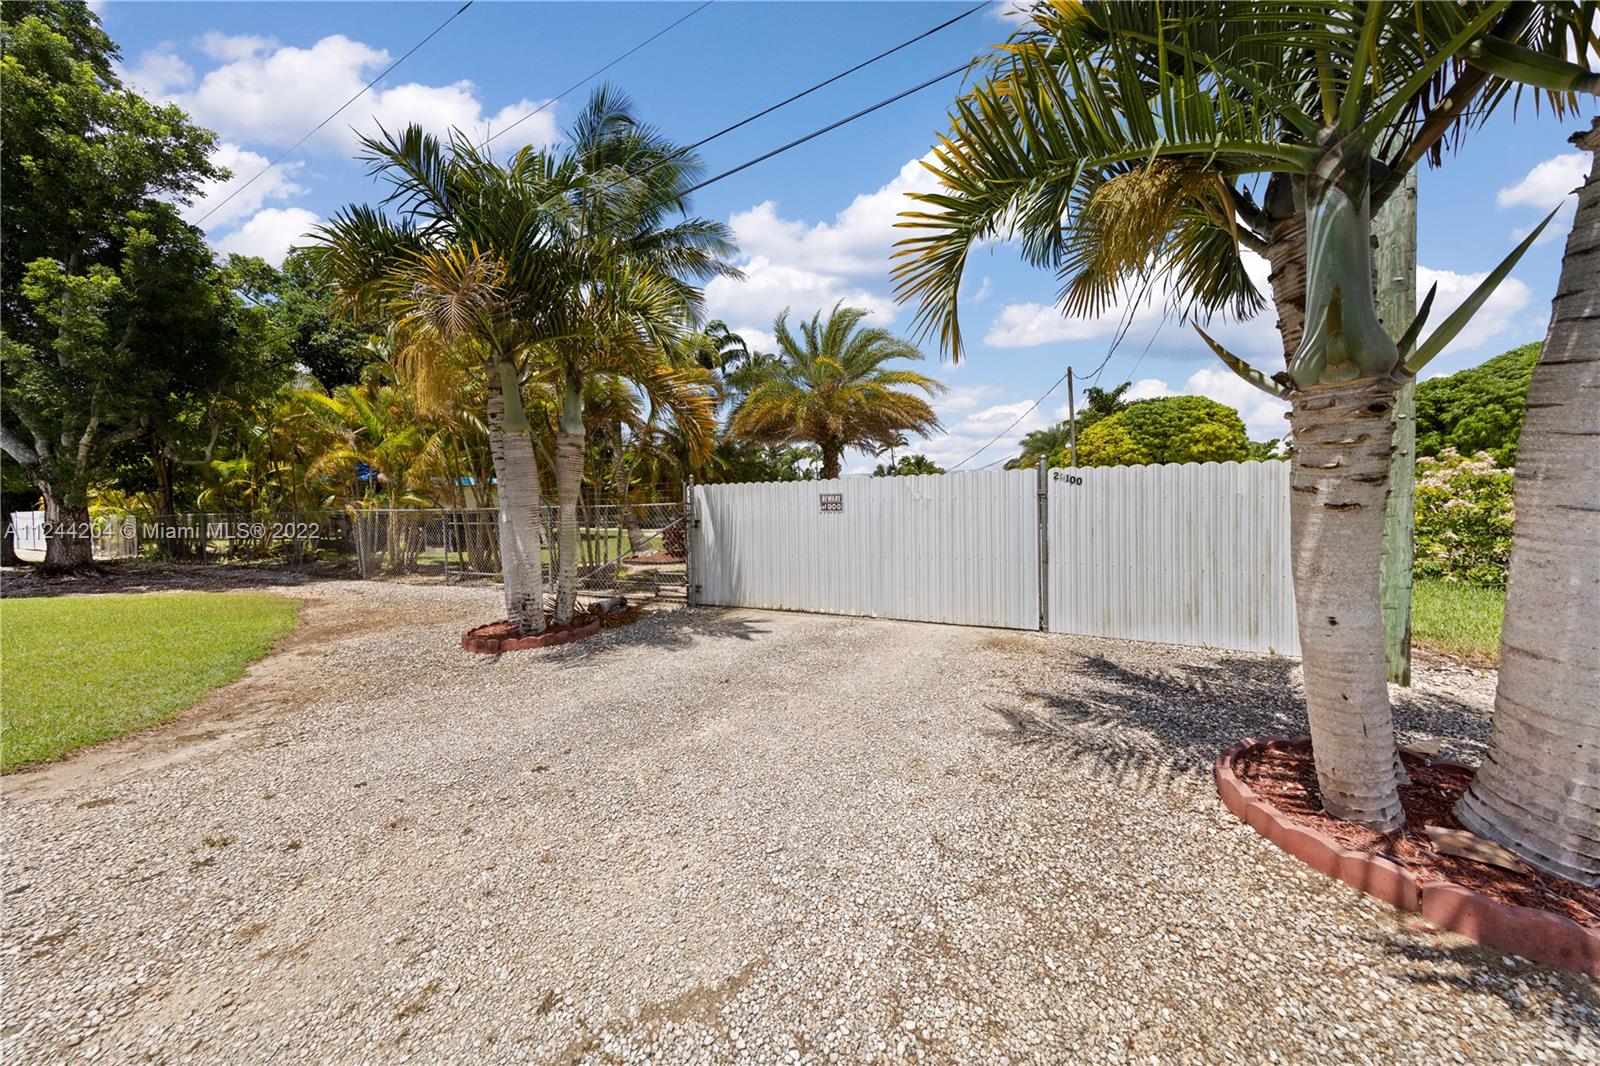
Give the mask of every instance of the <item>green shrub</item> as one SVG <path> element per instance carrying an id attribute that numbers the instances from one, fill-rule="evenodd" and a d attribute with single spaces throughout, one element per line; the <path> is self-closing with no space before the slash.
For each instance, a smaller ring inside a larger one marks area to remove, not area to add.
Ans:
<path id="1" fill-rule="evenodd" d="M 1468 458 L 1447 447 L 1437 456 L 1418 459 L 1415 495 L 1415 571 L 1420 575 L 1490 587 L 1503 587 L 1510 550 L 1513 521 L 1513 470 L 1498 466 L 1486 451 Z"/>
<path id="2" fill-rule="evenodd" d="M 1244 425 L 1235 409 L 1200 396 L 1173 396 L 1136 401 L 1117 412 L 1094 422 L 1078 436 L 1078 459 L 1081 466 L 1103 466 L 1175 463 L 1243 461 L 1251 457 Z M 1061 450 L 1059 463 L 1053 456 L 1052 465 L 1065 465 L 1065 449 Z"/>

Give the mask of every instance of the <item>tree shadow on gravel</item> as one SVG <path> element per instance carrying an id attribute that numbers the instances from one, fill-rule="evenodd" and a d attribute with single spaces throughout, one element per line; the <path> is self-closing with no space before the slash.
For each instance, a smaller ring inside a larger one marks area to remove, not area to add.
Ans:
<path id="1" fill-rule="evenodd" d="M 698 639 L 724 639 L 752 642 L 772 632 L 757 620 L 733 616 L 735 609 L 693 608 L 652 612 L 636 623 L 605 632 L 599 637 L 552 649 L 552 658 L 562 667 L 575 666 L 627 647 L 644 646 L 674 651 L 688 648 Z"/>
<path id="2" fill-rule="evenodd" d="M 1006 725 L 1000 734 L 1016 744 L 1154 781 L 1208 770 L 1219 750 L 1245 737 L 1304 734 L 1309 729 L 1295 660 L 1220 654 L 1210 663 L 1182 662 L 1179 656 L 1193 651 L 1174 649 L 1174 661 L 1167 667 L 1128 666 L 1105 655 L 1086 656 L 1071 667 L 1063 691 L 1020 690 L 1013 702 L 989 705 Z M 1403 743 L 1416 733 L 1469 743 L 1452 746 L 1480 750 L 1487 734 L 1487 718 L 1472 705 L 1437 693 L 1411 692 L 1395 699 L 1395 722 Z"/>
<path id="3" fill-rule="evenodd" d="M 1600 1012 L 1600 999 L 1593 980 L 1577 973 L 1543 966 L 1518 957 L 1513 968 L 1503 965 L 1508 953 L 1474 944 L 1455 946 L 1433 946 L 1401 940 L 1388 940 L 1380 945 L 1386 953 L 1417 965 L 1399 977 L 1412 984 L 1433 986 L 1443 994 L 1462 996 L 1469 1001 L 1464 1005 L 1471 1010 L 1470 997 L 1495 995 L 1517 1016 L 1541 1018 L 1573 1037 L 1595 1039 L 1595 1015 Z M 1530 999 L 1526 983 L 1530 978 L 1553 985 L 1560 990 L 1560 999 L 1552 1003 Z M 1560 1009 L 1562 1005 L 1580 1005 L 1589 1011 L 1588 1017 L 1579 1016 L 1573 1011 Z"/>

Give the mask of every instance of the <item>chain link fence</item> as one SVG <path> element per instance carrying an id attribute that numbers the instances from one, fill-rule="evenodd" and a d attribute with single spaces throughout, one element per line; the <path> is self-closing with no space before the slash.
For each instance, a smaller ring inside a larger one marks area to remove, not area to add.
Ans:
<path id="1" fill-rule="evenodd" d="M 497 510 L 486 509 L 370 509 L 353 513 L 356 567 L 362 577 L 438 576 L 449 582 L 499 578 L 501 567 Z M 682 504 L 584 504 L 579 506 L 576 568 L 579 590 L 593 594 L 638 594 L 683 599 L 686 587 L 686 545 L 684 511 Z M 546 506 L 541 521 L 541 557 L 547 585 L 553 587 L 561 565 L 557 507 Z"/>
<path id="2" fill-rule="evenodd" d="M 257 514 L 201 512 L 149 516 L 101 515 L 93 521 L 96 560 L 145 560 L 187 564 L 288 566 L 370 579 L 435 579 L 450 583 L 499 580 L 501 570 L 497 509 L 408 509 L 362 508 L 338 511 Z M 687 579 L 685 510 L 682 503 L 612 504 L 585 502 L 579 505 L 576 567 L 579 591 L 595 595 L 625 594 L 684 599 Z M 545 506 L 541 526 L 541 558 L 547 586 L 553 591 L 560 568 L 558 508 Z M 43 556 L 43 542 L 26 512 L 12 517 L 17 546 Z"/>

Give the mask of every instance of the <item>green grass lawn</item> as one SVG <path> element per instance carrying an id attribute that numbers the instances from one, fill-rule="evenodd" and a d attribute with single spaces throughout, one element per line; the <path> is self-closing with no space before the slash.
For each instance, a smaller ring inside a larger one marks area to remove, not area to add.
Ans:
<path id="1" fill-rule="evenodd" d="M 257 593 L 174 593 L 76 596 L 0 600 L 0 705 L 3 709 L 3 728 L 0 732 L 0 771 L 8 772 L 25 765 L 55 759 L 79 747 L 158 724 L 202 699 L 211 689 L 242 676 L 247 664 L 265 655 L 273 643 L 293 628 L 300 604 L 284 597 Z"/>
<path id="2" fill-rule="evenodd" d="M 1497 662 L 1505 597 L 1504 590 L 1420 577 L 1414 585 L 1412 626 L 1414 643 L 1473 660 L 1490 663 Z"/>

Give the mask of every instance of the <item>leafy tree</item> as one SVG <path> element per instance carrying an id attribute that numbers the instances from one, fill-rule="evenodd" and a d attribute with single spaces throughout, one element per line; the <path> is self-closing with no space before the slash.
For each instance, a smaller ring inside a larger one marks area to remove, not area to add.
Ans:
<path id="1" fill-rule="evenodd" d="M 1196 396 L 1173 396 L 1134 401 L 1118 412 L 1095 422 L 1078 437 L 1078 461 L 1081 466 L 1137 465 L 1171 463 L 1242 461 L 1250 457 L 1249 444 L 1241 418 L 1235 410 L 1213 400 Z M 1064 449 L 1053 456 L 1052 465 L 1067 465 Z"/>
<path id="2" fill-rule="evenodd" d="M 780 353 L 736 408 L 730 430 L 736 437 L 776 444 L 814 443 L 821 451 L 823 479 L 838 478 L 843 454 L 847 448 L 876 449 L 909 431 L 924 434 L 939 428 L 940 422 L 927 400 L 910 390 L 919 390 L 931 398 L 946 390 L 938 380 L 912 370 L 886 369 L 884 364 L 896 359 L 922 360 L 921 350 L 878 327 L 858 328 L 868 311 L 840 305 L 823 322 L 820 311 L 800 326 L 799 338 L 789 329 L 787 310 L 778 316 L 774 327 Z"/>
<path id="3" fill-rule="evenodd" d="M 0 122 L 3 237 L 0 241 L 0 357 L 4 362 L 0 408 L 0 445 L 39 487 L 49 520 L 61 526 L 86 521 L 89 486 L 107 467 L 117 446 L 142 436 L 171 398 L 203 390 L 226 353 L 224 294 L 202 236 L 179 219 L 170 201 L 191 196 L 202 181 L 221 175 L 207 160 L 215 140 L 173 107 L 157 107 L 121 85 L 112 68 L 118 52 L 84 4 L 6 4 L 0 17 L 5 52 L 0 61 Z M 89 540 L 53 535 L 47 545 L 46 569 L 73 569 L 91 562 Z"/>
<path id="4" fill-rule="evenodd" d="M 924 455 L 920 454 L 900 456 L 893 464 L 878 464 L 872 473 L 874 477 L 944 474 L 946 470 Z"/>
<path id="5" fill-rule="evenodd" d="M 271 279 L 270 312 L 274 329 L 282 333 L 291 359 L 329 390 L 361 382 L 363 368 L 371 358 L 370 337 L 383 331 L 380 322 L 354 319 L 336 313 L 337 284 L 327 274 L 318 255 L 310 249 L 292 249 L 285 258 L 281 270 Z"/>
<path id="6" fill-rule="evenodd" d="M 1514 466 L 1530 379 L 1542 346 L 1534 342 L 1500 354 L 1475 367 L 1419 383 L 1417 387 L 1417 456 L 1436 456 L 1451 448 L 1464 455 L 1487 451 L 1500 466 Z"/>
<path id="7" fill-rule="evenodd" d="M 1021 441 L 1022 454 L 1006 463 L 1006 469 L 1022 469 L 1034 466 L 1042 457 L 1057 465 L 1068 465 L 1067 459 L 1070 455 L 1071 435 L 1072 428 L 1069 421 L 1062 421 L 1054 426 L 1026 434 Z M 1125 408 L 1128 404 L 1121 399 L 1131 386 L 1131 382 L 1125 382 L 1109 390 L 1092 386 L 1086 391 L 1086 406 L 1077 412 L 1076 421 L 1079 435 L 1096 422 Z M 1059 455 L 1063 457 L 1058 464 L 1054 458 Z"/>
<path id="8" fill-rule="evenodd" d="M 1087 316 L 1104 310 L 1134 287 L 1162 278 L 1180 314 L 1249 316 L 1263 303 L 1242 262 L 1246 247 L 1266 257 L 1287 366 L 1269 377 L 1209 340 L 1223 362 L 1252 384 L 1291 402 L 1294 455 L 1293 546 L 1307 701 L 1323 803 L 1333 815 L 1388 830 L 1402 825 L 1378 576 L 1388 485 L 1388 449 L 1361 442 L 1392 440 L 1394 391 L 1456 335 L 1536 233 L 1425 341 L 1413 325 L 1397 345 L 1379 319 L 1373 297 L 1370 217 L 1425 156 L 1439 156 L 1447 135 L 1507 97 L 1518 77 L 1547 90 L 1556 110 L 1576 104 L 1572 92 L 1593 88 L 1594 75 L 1561 57 L 1587 51 L 1591 6 L 1579 3 L 1192 3 L 1056 2 L 1036 5 L 1031 20 L 995 53 L 984 76 L 958 101 L 932 165 L 942 185 L 903 216 L 911 233 L 898 251 L 898 296 L 918 304 L 917 323 L 937 331 L 953 357 L 962 351 L 957 299 L 970 251 L 993 238 L 1019 237 L 1026 258 L 1059 274 L 1064 311 Z M 1260 203 L 1249 191 L 1259 175 L 1268 176 Z"/>

